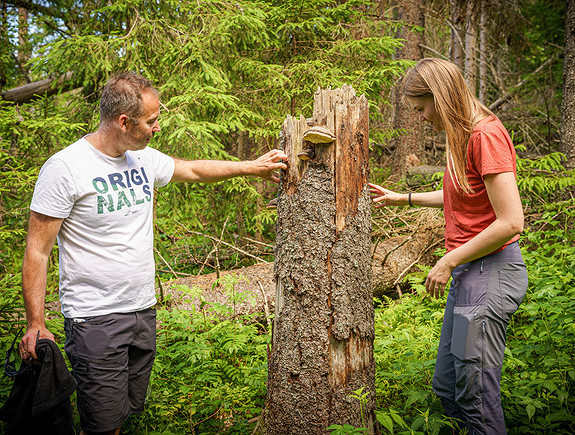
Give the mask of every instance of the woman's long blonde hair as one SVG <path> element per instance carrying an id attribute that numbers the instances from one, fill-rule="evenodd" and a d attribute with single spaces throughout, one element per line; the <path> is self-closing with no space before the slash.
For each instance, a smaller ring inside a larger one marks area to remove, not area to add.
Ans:
<path id="1" fill-rule="evenodd" d="M 446 134 L 446 146 L 447 168 L 451 175 L 456 188 L 460 188 L 466 193 L 472 192 L 466 173 L 467 151 L 469 139 L 474 127 L 480 119 L 493 113 L 472 94 L 457 66 L 451 62 L 435 58 L 426 58 L 419 61 L 405 75 L 402 85 L 403 96 L 414 98 L 433 98 L 435 108 L 443 124 Z"/>

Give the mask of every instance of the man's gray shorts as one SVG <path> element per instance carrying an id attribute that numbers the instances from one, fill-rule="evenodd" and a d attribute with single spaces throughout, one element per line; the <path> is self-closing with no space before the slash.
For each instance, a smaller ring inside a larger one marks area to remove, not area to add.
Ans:
<path id="1" fill-rule="evenodd" d="M 65 327 L 66 335 L 65 350 L 72 365 L 73 373 L 78 385 L 77 392 L 77 404 L 83 430 L 90 432 L 101 432 L 110 431 L 122 425 L 130 415 L 141 413 L 143 409 L 156 349 L 156 313 L 153 308 L 133 313 L 110 314 L 80 319 L 65 319 Z"/>

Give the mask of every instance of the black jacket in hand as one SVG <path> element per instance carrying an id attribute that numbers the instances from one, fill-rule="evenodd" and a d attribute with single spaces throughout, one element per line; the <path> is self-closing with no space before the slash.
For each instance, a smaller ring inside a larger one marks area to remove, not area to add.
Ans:
<path id="1" fill-rule="evenodd" d="M 30 434 L 35 433 L 49 435 L 74 435 L 70 396 L 77 386 L 74 379 L 67 367 L 61 351 L 53 341 L 41 338 L 36 345 L 36 352 L 38 359 L 29 369 L 16 377 L 10 394 L 6 402 L 0 410 L 0 418 L 7 423 L 6 430 L 6 435 Z"/>

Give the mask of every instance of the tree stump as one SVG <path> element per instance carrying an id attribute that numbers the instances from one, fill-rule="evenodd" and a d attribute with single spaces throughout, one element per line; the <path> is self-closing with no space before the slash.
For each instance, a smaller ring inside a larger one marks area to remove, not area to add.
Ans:
<path id="1" fill-rule="evenodd" d="M 279 190 L 275 265 L 276 301 L 271 350 L 268 355 L 268 377 L 266 403 L 258 432 L 270 434 L 323 434 L 331 424 L 349 424 L 362 428 L 362 418 L 359 401 L 349 395 L 362 387 L 368 398 L 363 417 L 369 433 L 373 433 L 375 402 L 375 366 L 373 353 L 374 317 L 371 275 L 371 202 L 368 187 L 369 170 L 368 161 L 368 103 L 365 96 L 357 97 L 352 87 L 345 86 L 340 89 L 319 90 L 315 93 L 313 118 L 307 119 L 287 116 L 282 129 L 282 145 L 288 157 L 288 168 L 282 175 Z M 309 129 L 318 126 L 327 128 L 336 137 L 332 143 L 313 143 L 304 139 Z M 306 149 L 309 160 L 300 160 L 297 155 Z"/>

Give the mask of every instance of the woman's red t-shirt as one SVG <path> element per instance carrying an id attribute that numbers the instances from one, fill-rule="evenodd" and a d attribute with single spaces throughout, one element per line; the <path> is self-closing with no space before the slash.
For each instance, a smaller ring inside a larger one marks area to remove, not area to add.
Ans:
<path id="1" fill-rule="evenodd" d="M 498 118 L 494 116 L 490 116 L 481 120 L 475 127 L 470 138 L 468 146 L 466 171 L 473 193 L 465 194 L 456 188 L 450 175 L 450 171 L 446 170 L 443 180 L 444 212 L 445 216 L 445 243 L 448 252 L 462 245 L 473 238 L 491 224 L 496 218 L 494 211 L 489 200 L 484 182 L 484 176 L 497 173 L 512 172 L 516 175 L 516 153 L 509 134 Z M 495 252 L 499 252 L 507 245 L 519 239 L 518 234 Z"/>

